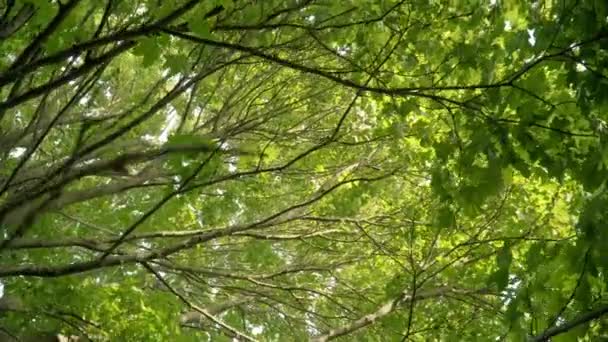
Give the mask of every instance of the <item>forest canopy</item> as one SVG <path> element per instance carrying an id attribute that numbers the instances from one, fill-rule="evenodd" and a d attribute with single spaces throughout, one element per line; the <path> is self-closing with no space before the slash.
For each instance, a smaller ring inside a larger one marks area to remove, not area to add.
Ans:
<path id="1" fill-rule="evenodd" d="M 0 341 L 40 341 L 61 338 L 82 341 L 598 341 L 608 337 L 608 4 L 602 0 L 205 0 L 0 0 Z"/>

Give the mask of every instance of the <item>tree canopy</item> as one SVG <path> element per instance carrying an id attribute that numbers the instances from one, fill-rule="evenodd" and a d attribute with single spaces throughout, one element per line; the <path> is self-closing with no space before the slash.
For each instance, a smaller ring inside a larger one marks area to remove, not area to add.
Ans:
<path id="1" fill-rule="evenodd" d="M 608 337 L 608 4 L 602 0 L 455 0 L 2 0 L 0 10 L 0 340 L 16 341 L 61 335 L 90 341 L 549 341 L 597 341 Z"/>

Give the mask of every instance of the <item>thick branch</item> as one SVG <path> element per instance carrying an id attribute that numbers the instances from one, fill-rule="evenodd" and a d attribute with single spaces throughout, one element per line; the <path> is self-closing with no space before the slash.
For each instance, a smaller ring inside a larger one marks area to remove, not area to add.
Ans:
<path id="1" fill-rule="evenodd" d="M 441 287 L 431 290 L 418 292 L 413 299 L 410 294 L 404 292 L 398 297 L 387 302 L 381 306 L 374 312 L 364 316 L 349 324 L 336 328 L 330 330 L 324 334 L 313 338 L 312 341 L 317 342 L 325 342 L 351 333 L 374 323 L 381 318 L 386 316 L 394 311 L 404 304 L 409 303 L 413 300 L 420 300 L 444 296 L 450 294 L 462 294 L 487 293 L 487 289 L 467 290 L 458 289 L 450 287 Z"/>
<path id="2" fill-rule="evenodd" d="M 546 330 L 541 334 L 530 338 L 529 341 L 539 342 L 544 341 L 548 341 L 552 337 L 566 332 L 578 326 L 599 318 L 608 313 L 608 304 L 579 316 L 572 320 L 558 326 L 552 327 Z"/>

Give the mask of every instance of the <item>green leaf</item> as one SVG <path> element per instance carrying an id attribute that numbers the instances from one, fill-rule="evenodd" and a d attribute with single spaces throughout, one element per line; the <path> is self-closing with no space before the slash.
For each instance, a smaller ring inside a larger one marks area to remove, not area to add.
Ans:
<path id="1" fill-rule="evenodd" d="M 198 36 L 202 38 L 210 38 L 211 36 L 211 28 L 209 23 L 207 20 L 200 18 L 196 19 L 192 19 L 188 22 L 188 26 L 190 30 Z"/>
<path id="2" fill-rule="evenodd" d="M 440 207 L 436 217 L 437 219 L 437 223 L 438 227 L 443 228 L 450 228 L 454 226 L 456 222 L 455 220 L 455 216 L 450 207 L 448 206 L 444 206 Z"/>
<path id="3" fill-rule="evenodd" d="M 511 248 L 509 243 L 505 242 L 500 250 L 497 254 L 496 259 L 497 264 L 499 268 L 506 269 L 508 270 L 510 266 L 513 259 Z"/>
<path id="4" fill-rule="evenodd" d="M 149 37 L 141 40 L 133 50 L 134 55 L 143 57 L 142 65 L 145 67 L 151 66 L 153 64 L 158 60 L 161 54 L 161 50 L 156 39 L 153 37 Z"/>
<path id="5" fill-rule="evenodd" d="M 503 290 L 508 286 L 509 282 L 509 271 L 510 267 L 513 257 L 511 251 L 510 245 L 508 243 L 504 243 L 502 248 L 499 251 L 496 256 L 496 261 L 498 269 L 493 273 L 490 279 L 490 283 L 495 283 L 499 291 Z"/>
<path id="6" fill-rule="evenodd" d="M 165 66 L 169 69 L 171 74 L 179 74 L 184 72 L 188 69 L 189 64 L 187 56 L 179 54 L 173 54 L 165 56 L 165 61 L 166 59 Z"/>
<path id="7" fill-rule="evenodd" d="M 204 137 L 192 134 L 175 134 L 170 137 L 164 147 L 170 152 L 168 158 L 168 165 L 170 169 L 176 172 L 180 175 L 182 180 L 187 177 L 189 177 L 202 161 L 201 158 L 196 157 L 201 153 L 208 153 L 212 151 L 216 148 L 216 144 L 211 140 Z M 209 163 L 205 168 L 206 171 L 213 167 L 216 162 L 214 159 L 213 163 Z M 198 175 L 206 175 L 204 172 Z"/>
<path id="8" fill-rule="evenodd" d="M 542 251 L 543 244 L 539 242 L 532 244 L 529 249 L 526 255 L 526 268 L 531 272 L 535 271 L 539 266 L 543 260 Z"/>
<path id="9" fill-rule="evenodd" d="M 575 342 L 579 341 L 586 335 L 589 328 L 589 323 L 585 323 L 576 326 L 561 334 L 552 337 L 552 341 L 559 342 Z"/>
<path id="10" fill-rule="evenodd" d="M 29 3 L 33 5 L 36 9 L 35 14 L 31 23 L 34 25 L 45 25 L 49 23 L 55 15 L 57 11 L 57 6 L 51 2 L 47 0 L 26 0 L 25 3 Z"/>
<path id="11" fill-rule="evenodd" d="M 174 134 L 170 136 L 165 145 L 168 148 L 173 148 L 177 149 L 182 148 L 190 148 L 194 149 L 199 148 L 203 151 L 208 152 L 216 148 L 216 144 L 213 140 L 203 136 L 195 134 Z"/>
<path id="12" fill-rule="evenodd" d="M 403 274 L 399 273 L 394 276 L 390 279 L 385 286 L 384 290 L 386 298 L 395 298 L 402 293 L 406 285 L 406 280 Z"/>

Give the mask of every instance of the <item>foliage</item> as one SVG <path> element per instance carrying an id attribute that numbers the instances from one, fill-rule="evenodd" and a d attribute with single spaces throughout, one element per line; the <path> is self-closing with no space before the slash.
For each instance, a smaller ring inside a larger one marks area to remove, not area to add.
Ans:
<path id="1" fill-rule="evenodd" d="M 359 340 L 363 341 L 498 340 L 574 341 L 608 339 L 608 276 L 607 183 L 608 6 L 602 1 L 263 0 L 138 0 L 7 0 L 0 4 L 0 282 L 0 338 L 9 340 L 57 333 L 98 341 Z"/>

